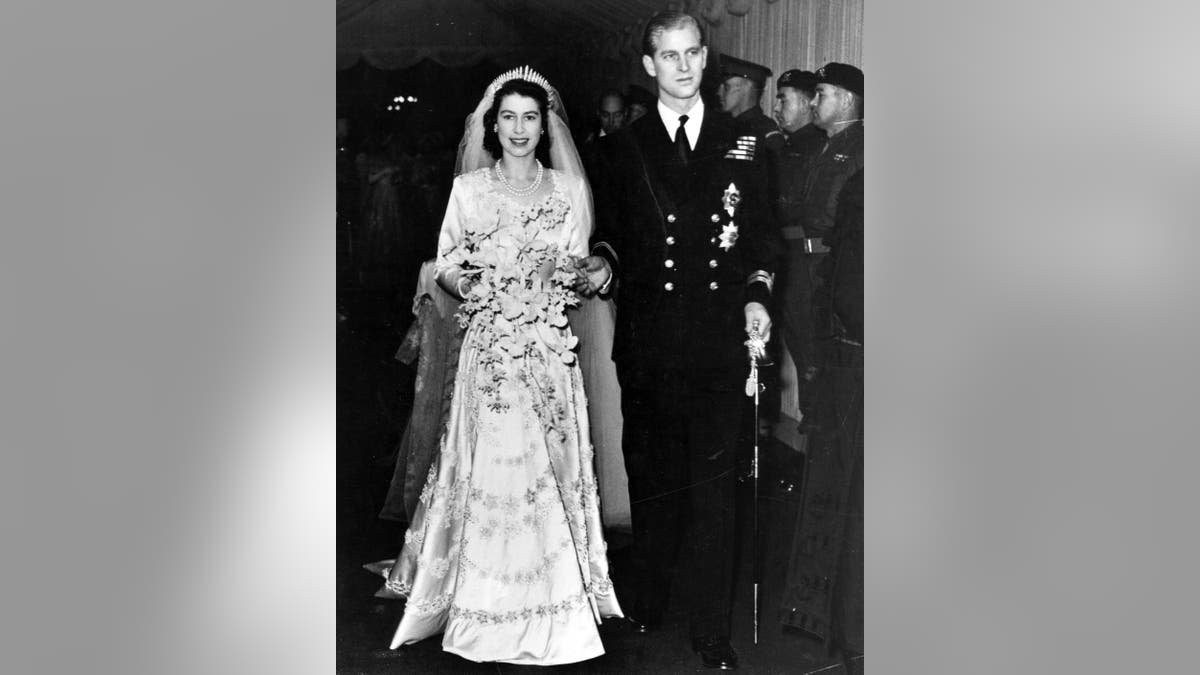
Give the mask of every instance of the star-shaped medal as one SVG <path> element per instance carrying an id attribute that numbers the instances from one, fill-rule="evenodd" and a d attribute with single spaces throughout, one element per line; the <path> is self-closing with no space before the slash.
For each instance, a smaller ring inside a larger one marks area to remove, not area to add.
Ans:
<path id="1" fill-rule="evenodd" d="M 730 250 L 736 243 L 738 236 L 738 226 L 732 221 L 722 227 L 722 231 L 719 237 L 719 247 L 726 251 Z"/>

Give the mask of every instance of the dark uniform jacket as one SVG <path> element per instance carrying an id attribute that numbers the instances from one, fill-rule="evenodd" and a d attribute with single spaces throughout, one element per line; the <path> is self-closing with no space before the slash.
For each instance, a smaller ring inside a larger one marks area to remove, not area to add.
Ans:
<path id="1" fill-rule="evenodd" d="M 657 109 L 612 136 L 603 153 L 603 167 L 593 179 L 597 224 L 592 251 L 607 258 L 614 271 L 613 291 L 617 305 L 613 358 L 624 379 L 667 369 L 714 375 L 715 379 L 740 385 L 747 366 L 744 306 L 750 300 L 768 303 L 770 288 L 769 273 L 777 250 L 777 233 L 766 226 L 763 164 L 741 158 L 734 122 L 728 115 L 707 106 L 697 142 L 686 167 L 682 164 Z"/>
<path id="2" fill-rule="evenodd" d="M 834 228 L 838 195 L 848 178 L 864 167 L 864 138 L 862 122 L 855 122 L 829 139 L 825 149 L 810 160 L 805 171 L 805 183 L 803 201 L 803 225 L 806 237 L 828 237 Z"/>
<path id="3" fill-rule="evenodd" d="M 864 289 L 864 189 L 863 170 L 860 169 L 847 180 L 840 192 L 837 209 L 836 231 L 838 236 L 831 253 L 832 261 L 829 283 L 834 325 L 830 327 L 830 334 L 862 344 L 864 331 L 863 293 Z"/>
<path id="4" fill-rule="evenodd" d="M 782 146 L 784 139 L 783 135 L 776 122 L 771 118 L 764 114 L 757 105 L 734 117 L 736 133 L 740 136 L 753 136 L 756 140 L 756 160 L 765 160 L 767 152 L 777 152 Z"/>
<path id="5" fill-rule="evenodd" d="M 799 238 L 804 236 L 803 229 L 805 170 L 810 160 L 820 153 L 829 138 L 824 131 L 810 123 L 793 132 L 782 131 L 784 141 L 774 157 L 773 185 L 769 191 L 776 208 L 776 219 L 780 226 L 794 230 L 791 235 L 785 230 L 785 238 Z"/>
<path id="6" fill-rule="evenodd" d="M 767 197 L 769 202 L 773 193 L 772 188 L 776 181 L 778 156 L 783 147 L 785 136 L 773 119 L 764 114 L 757 105 L 733 117 L 740 148 L 750 148 L 749 156 L 753 161 L 763 163 Z M 774 214 L 768 207 L 766 216 L 770 219 L 774 219 Z M 774 221 L 772 227 L 776 229 L 780 226 Z"/>

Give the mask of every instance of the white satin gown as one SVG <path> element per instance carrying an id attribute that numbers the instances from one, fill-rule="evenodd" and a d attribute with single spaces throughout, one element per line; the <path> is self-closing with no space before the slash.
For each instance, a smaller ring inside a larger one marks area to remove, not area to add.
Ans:
<path id="1" fill-rule="evenodd" d="M 380 595 L 408 599 L 391 648 L 443 633 L 443 649 L 474 661 L 548 665 L 580 662 L 604 654 L 597 626 L 602 618 L 622 616 L 609 576 L 584 388 L 564 310 L 575 299 L 567 284 L 573 275 L 567 256 L 585 256 L 592 217 L 585 187 L 579 177 L 546 169 L 547 185 L 530 197 L 516 198 L 505 192 L 490 167 L 456 177 L 439 241 L 438 268 L 462 267 L 483 269 L 464 304 L 467 325 L 449 419 L 398 560 L 367 566 L 387 577 Z"/>

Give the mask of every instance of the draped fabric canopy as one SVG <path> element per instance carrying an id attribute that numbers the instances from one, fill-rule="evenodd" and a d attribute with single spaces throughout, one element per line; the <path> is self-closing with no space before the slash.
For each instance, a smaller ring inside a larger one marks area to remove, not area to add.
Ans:
<path id="1" fill-rule="evenodd" d="M 426 58 L 450 68 L 473 65 L 486 59 L 505 60 L 507 56 L 520 55 L 534 44 L 544 49 L 548 43 L 570 44 L 609 59 L 638 59 L 641 31 L 646 19 L 661 9 L 687 11 L 715 28 L 731 17 L 743 17 L 755 7 L 774 4 L 777 0 L 337 0 L 337 49 L 339 70 L 350 67 L 362 60 L 378 69 L 404 69 Z M 839 5 L 841 0 L 791 0 L 806 5 Z"/>
<path id="2" fill-rule="evenodd" d="M 470 66 L 489 58 L 501 58 L 516 55 L 529 47 L 515 23 L 496 14 L 478 0 L 337 0 L 337 68 L 343 70 L 353 66 L 361 60 L 376 68 L 387 70 L 408 68 L 426 59 L 451 68 Z"/>
<path id="3" fill-rule="evenodd" d="M 666 0 L 337 0 L 337 52 L 339 69 L 348 68 L 363 60 L 374 67 L 387 70 L 407 68 L 424 59 L 429 59 L 449 68 L 473 65 L 487 59 L 499 60 L 518 55 L 534 46 L 562 40 L 568 36 L 587 35 L 598 43 L 613 44 L 612 33 L 631 33 L 630 26 L 673 4 L 683 6 Z"/>

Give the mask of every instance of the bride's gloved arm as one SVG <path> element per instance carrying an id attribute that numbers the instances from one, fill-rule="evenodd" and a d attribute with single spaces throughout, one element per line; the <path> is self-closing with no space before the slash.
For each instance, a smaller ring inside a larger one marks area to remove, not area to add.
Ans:
<path id="1" fill-rule="evenodd" d="M 438 249 L 434 272 L 436 281 L 443 290 L 461 301 L 469 289 L 472 279 L 464 273 L 463 265 L 455 260 L 460 258 L 466 216 L 465 203 L 467 198 L 462 178 L 457 176 L 454 182 L 439 236 Z"/>
<path id="2" fill-rule="evenodd" d="M 571 202 L 571 212 L 572 216 L 567 225 L 565 248 L 568 254 L 576 258 L 581 258 L 588 255 L 588 243 L 594 227 L 594 216 L 591 192 L 585 178 L 573 175 L 571 183 L 571 188 L 568 192 Z"/>
<path id="3" fill-rule="evenodd" d="M 567 248 L 570 254 L 578 259 L 576 291 L 586 296 L 592 296 L 599 290 L 608 290 L 612 277 L 612 269 L 602 257 L 589 253 L 589 242 L 595 229 L 595 215 L 592 192 L 586 178 L 580 177 L 572 193 L 572 212 L 574 216 L 571 222 Z"/>

